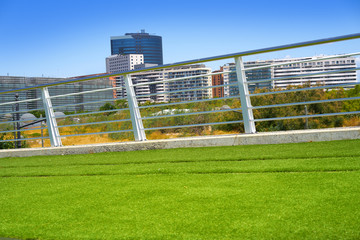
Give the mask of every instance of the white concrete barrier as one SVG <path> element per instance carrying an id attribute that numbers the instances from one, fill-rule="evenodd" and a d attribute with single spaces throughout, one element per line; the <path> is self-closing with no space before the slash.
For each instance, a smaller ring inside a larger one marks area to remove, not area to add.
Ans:
<path id="1" fill-rule="evenodd" d="M 225 146 L 264 144 L 297 143 L 302 142 L 332 141 L 333 140 L 360 139 L 360 127 L 349 127 L 345 128 L 320 129 L 312 130 L 303 130 L 287 131 L 271 132 L 251 134 L 244 134 L 228 135 L 180 138 L 160 140 L 151 140 L 140 142 L 129 142 L 98 144 L 71 146 L 58 147 L 40 148 L 15 149 L 7 150 L 0 150 L 0 158 L 11 157 L 22 157 L 52 155 L 60 155 L 83 154 L 106 152 L 135 151 L 142 150 L 179 148 L 200 147 Z"/>

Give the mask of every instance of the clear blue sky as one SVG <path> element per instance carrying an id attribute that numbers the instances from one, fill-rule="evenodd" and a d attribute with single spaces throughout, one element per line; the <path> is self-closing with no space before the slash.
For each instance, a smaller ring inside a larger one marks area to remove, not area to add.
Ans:
<path id="1" fill-rule="evenodd" d="M 0 75 L 66 77 L 105 72 L 105 58 L 110 55 L 110 36 L 118 36 L 130 32 L 137 32 L 143 29 L 150 33 L 154 33 L 163 37 L 164 64 L 261 48 L 360 32 L 360 0 L 304 0 L 300 1 L 252 0 L 228 0 L 224 1 L 182 0 L 149 1 L 143 0 L 131 1 L 111 0 L 0 0 Z M 284 52 L 256 57 L 258 59 L 306 56 L 318 54 L 346 53 L 360 51 L 360 40 L 353 40 L 337 44 L 331 44 L 326 47 L 299 51 Z"/>

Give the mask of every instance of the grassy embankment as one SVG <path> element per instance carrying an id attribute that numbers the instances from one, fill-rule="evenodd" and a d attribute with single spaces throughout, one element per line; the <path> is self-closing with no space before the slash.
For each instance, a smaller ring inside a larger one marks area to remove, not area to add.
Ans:
<path id="1" fill-rule="evenodd" d="M 360 140 L 313 143 L 266 145 L 159 150 L 81 155 L 0 159 L 0 237 L 11 237 L 21 239 L 247 239 L 360 239 Z"/>

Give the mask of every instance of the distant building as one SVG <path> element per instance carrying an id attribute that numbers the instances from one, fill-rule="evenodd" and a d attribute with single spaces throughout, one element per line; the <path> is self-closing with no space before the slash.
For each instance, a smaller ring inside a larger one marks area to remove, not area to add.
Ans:
<path id="1" fill-rule="evenodd" d="M 163 65 L 162 36 L 150 35 L 149 33 L 145 33 L 145 30 L 141 30 L 141 33 L 127 33 L 123 36 L 115 36 L 111 37 L 111 55 L 125 54 L 144 54 L 144 63 Z"/>
<path id="2" fill-rule="evenodd" d="M 135 87 L 135 91 L 136 95 L 140 96 L 136 99 L 141 103 L 143 103 L 147 101 L 151 101 L 162 102 L 166 101 L 164 95 L 143 96 L 142 98 L 140 95 L 151 94 L 157 93 L 166 91 L 163 83 L 160 84 L 152 84 L 148 85 L 148 84 L 141 86 L 137 86 Z M 150 71 L 132 74 L 131 76 L 133 83 L 133 84 L 148 83 L 160 81 L 164 80 L 164 78 L 163 71 L 159 70 L 155 71 Z"/>
<path id="3" fill-rule="evenodd" d="M 247 81 L 251 82 L 255 80 L 279 78 L 312 73 L 317 72 L 323 72 L 356 68 L 355 57 L 347 57 L 345 58 L 337 58 L 326 60 L 322 60 L 306 63 L 288 64 L 271 68 L 258 69 L 246 71 Z M 315 85 L 333 85 L 345 83 L 352 83 L 357 81 L 357 74 L 355 70 L 341 73 L 325 74 L 314 76 L 308 76 L 300 78 L 290 78 L 282 80 L 269 81 L 269 82 L 249 84 L 249 91 L 252 92 L 257 88 L 285 88 L 290 85 L 294 86 L 306 84 Z M 244 62 L 245 69 L 252 67 L 291 62 L 298 61 L 308 60 L 320 58 L 320 57 L 314 57 L 281 59 L 253 61 Z M 224 84 L 229 84 L 237 82 L 236 73 L 226 73 L 224 76 Z M 227 96 L 239 95 L 237 86 L 231 86 L 229 87 L 224 87 L 224 95 Z M 235 63 L 230 63 L 223 66 L 223 71 L 235 71 Z"/>
<path id="4" fill-rule="evenodd" d="M 135 86 L 135 92 L 138 97 L 137 98 L 140 103 L 143 103 L 147 101 L 163 102 L 174 101 L 195 100 L 207 98 L 212 98 L 212 89 L 202 89 L 195 91 L 186 91 L 187 89 L 207 87 L 211 85 L 211 76 L 204 76 L 196 78 L 181 80 L 170 82 L 138 86 Z M 202 64 L 195 65 L 190 65 L 150 71 L 131 74 L 133 84 L 146 83 L 161 81 L 168 79 L 178 78 L 192 76 L 207 74 L 211 72 L 211 69 Z M 122 78 L 118 77 L 116 79 L 116 86 L 123 86 Z M 121 90 L 117 92 L 117 97 L 126 97 L 126 92 Z M 180 91 L 173 94 L 165 93 L 169 91 Z M 153 94 L 155 95 L 147 96 L 149 94 Z"/>
<path id="5" fill-rule="evenodd" d="M 145 64 L 144 63 L 144 58 L 143 54 L 127 54 L 121 55 L 123 54 L 119 54 L 117 55 L 113 55 L 109 57 L 106 58 L 106 72 L 109 73 L 118 72 L 122 72 L 126 71 L 133 70 L 135 65 Z"/>
<path id="6" fill-rule="evenodd" d="M 204 76 L 200 77 L 182 80 L 170 82 L 165 85 L 165 91 L 174 91 L 185 90 L 185 91 L 171 94 L 167 94 L 165 99 L 172 101 L 179 101 L 197 100 L 204 99 L 212 97 L 212 89 L 210 88 L 193 91 L 186 91 L 188 89 L 194 89 L 206 87 L 211 86 L 211 76 Z M 168 79 L 186 77 L 190 76 L 203 75 L 211 73 L 211 69 L 207 67 L 203 64 L 196 64 L 194 65 L 189 65 L 170 68 L 164 70 L 164 79 Z"/>
<path id="7" fill-rule="evenodd" d="M 118 54 L 120 55 L 113 55 L 107 58 L 106 59 L 106 68 L 107 72 L 111 73 L 112 72 L 122 72 L 137 69 L 145 68 L 155 66 L 157 66 L 157 64 L 153 64 L 145 63 L 144 62 L 143 54 L 130 54 L 122 55 Z M 123 76 L 114 76 L 116 77 L 111 77 L 109 78 L 112 83 L 113 88 L 114 87 L 123 87 L 125 88 L 114 90 L 113 89 L 113 94 L 114 98 L 118 97 L 122 97 L 126 96 L 126 92 L 125 87 L 124 78 Z M 148 78 L 144 78 L 142 82 L 143 82 Z M 142 75 L 144 76 L 144 77 L 149 75 L 146 74 Z"/>
<path id="8" fill-rule="evenodd" d="M 301 63 L 284 65 L 272 68 L 272 78 L 277 78 L 291 76 L 293 75 L 306 74 L 317 72 L 321 72 L 341 70 L 347 69 L 356 68 L 355 57 L 347 57 L 343 58 L 337 58 L 326 60 L 320 60 L 312 62 L 306 63 Z M 311 85 L 315 85 L 319 84 L 324 85 L 333 85 L 347 83 L 352 83 L 357 81 L 357 73 L 355 70 L 346 72 L 311 76 L 299 78 L 279 80 L 274 81 L 273 87 L 281 88 L 285 88 L 289 85 L 301 85 L 306 83 L 310 83 Z M 297 61 L 315 59 L 321 58 L 314 56 L 316 57 L 296 58 L 289 59 L 269 60 L 263 63 L 270 64 L 275 64 L 284 63 L 292 61 Z"/>
<path id="9" fill-rule="evenodd" d="M 213 75 L 212 78 L 212 86 L 223 85 L 224 83 L 224 75 L 222 74 L 218 74 L 220 75 Z M 212 91 L 212 96 L 213 98 L 217 98 L 224 97 L 224 87 L 221 87 L 217 88 L 213 88 Z M 223 67 L 220 67 L 220 70 L 214 71 L 212 73 L 223 72 Z"/>
<path id="10" fill-rule="evenodd" d="M 255 80 L 266 79 L 271 78 L 271 71 L 268 67 L 264 69 L 260 69 L 247 71 L 246 72 L 247 81 L 252 82 L 250 81 Z M 234 86 L 228 86 L 224 87 L 224 96 L 234 96 L 239 95 L 238 86 L 236 85 L 232 85 Z M 223 79 L 224 77 L 224 84 L 230 84 L 237 83 L 237 77 L 236 72 L 232 72 L 234 73 L 225 73 Z M 252 92 L 257 88 L 271 88 L 272 86 L 270 80 L 269 82 L 252 84 L 248 84 L 248 88 L 250 92 Z M 224 71 L 235 71 L 236 69 L 235 64 L 233 63 L 228 63 L 230 64 L 226 64 L 222 67 Z M 246 67 L 253 67 L 262 65 L 263 64 L 253 63 L 249 62 L 249 63 L 245 62 L 244 65 Z"/>
<path id="11" fill-rule="evenodd" d="M 80 104 L 84 102 L 94 101 L 107 99 L 111 99 L 112 97 L 111 91 L 106 91 L 61 97 L 51 99 L 53 107 L 62 106 L 64 107 L 54 109 L 57 111 L 85 111 L 97 109 L 105 103 Z M 35 77 L 0 76 L 0 91 L 3 91 L 12 89 L 23 88 L 37 85 L 69 80 L 69 78 L 57 78 Z M 93 90 L 101 88 L 108 88 L 112 86 L 108 78 L 103 79 L 93 80 L 49 87 L 49 92 L 50 96 L 60 95 L 70 93 L 74 93 Z M 30 90 L 18 92 L 19 96 L 19 100 L 23 100 L 41 98 L 41 92 L 39 88 Z M 42 100 L 19 103 L 20 110 L 28 110 L 30 111 L 42 108 L 43 106 Z M 0 94 L 0 102 L 2 103 L 15 101 L 15 93 L 10 93 L 6 94 Z M 0 105 L 0 112 L 11 112 L 13 107 L 12 105 Z M 85 75 L 80 77 L 86 77 Z"/>
<path id="12" fill-rule="evenodd" d="M 143 64 L 139 64 L 134 66 L 134 69 L 141 69 L 153 67 L 158 66 L 158 64 L 153 64 L 145 63 Z"/>

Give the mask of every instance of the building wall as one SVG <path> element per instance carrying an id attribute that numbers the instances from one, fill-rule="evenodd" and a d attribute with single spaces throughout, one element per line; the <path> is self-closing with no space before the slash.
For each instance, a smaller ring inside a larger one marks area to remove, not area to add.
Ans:
<path id="1" fill-rule="evenodd" d="M 223 74 L 223 79 L 224 85 L 228 85 L 230 82 L 230 74 L 226 73 Z M 224 96 L 230 96 L 230 88 L 229 86 L 225 86 L 224 89 Z M 230 64 L 225 64 L 225 65 L 220 68 L 222 68 L 224 72 L 229 72 L 230 70 Z M 235 67 L 232 67 L 232 70 L 235 70 Z M 232 77 L 237 77 L 234 75 L 232 75 Z"/>
<path id="2" fill-rule="evenodd" d="M 164 80 L 163 75 L 164 77 L 163 71 L 148 71 L 150 72 L 145 72 L 134 74 L 132 74 L 132 78 L 133 84 L 148 83 L 160 81 Z M 136 95 L 140 96 L 140 95 L 157 93 L 166 91 L 163 83 L 159 84 L 155 84 L 139 86 L 135 87 L 135 89 Z M 164 95 L 152 95 L 154 96 L 149 96 L 139 97 L 137 98 L 140 103 L 143 103 L 147 101 L 156 102 L 162 102 L 166 101 Z"/>
<path id="3" fill-rule="evenodd" d="M 328 60 L 321 60 L 308 63 L 304 63 L 290 64 L 276 67 L 261 69 L 246 71 L 247 81 L 251 82 L 255 80 L 286 77 L 290 77 L 296 75 L 347 69 L 356 68 L 355 57 L 347 57 L 345 58 L 336 58 Z M 298 78 L 280 80 L 276 80 L 271 82 L 253 84 L 249 84 L 249 91 L 252 92 L 257 88 L 285 88 L 291 85 L 294 86 L 306 84 L 315 85 L 333 85 L 345 83 L 357 82 L 357 73 L 356 70 L 342 73 L 328 74 Z M 320 58 L 318 57 L 309 57 L 305 58 L 296 58 L 282 59 L 244 62 L 245 68 L 267 65 L 314 59 Z M 224 75 L 224 84 L 229 84 L 237 82 L 236 73 L 229 73 Z M 224 95 L 229 96 L 238 95 L 238 91 L 237 86 L 224 87 Z M 230 63 L 223 66 L 224 71 L 235 71 L 235 63 Z"/>
<path id="4" fill-rule="evenodd" d="M 220 75 L 213 75 L 212 78 L 212 86 L 223 85 L 224 83 L 224 75 L 222 74 L 218 74 Z M 221 88 L 213 88 L 212 91 L 212 96 L 213 98 L 217 98 L 224 97 L 224 87 L 219 87 Z M 214 72 L 212 73 L 223 72 L 223 67 L 221 67 L 220 70 L 216 71 L 212 71 Z"/>
<path id="5" fill-rule="evenodd" d="M 202 64 L 193 65 L 183 66 L 167 69 L 164 73 L 164 78 L 166 79 L 177 78 L 200 75 L 209 74 L 211 71 L 211 69 L 206 67 Z M 211 86 L 211 76 L 204 76 L 196 78 L 189 79 L 176 81 L 165 84 L 165 91 L 174 91 Z M 167 98 L 171 101 L 175 101 L 198 100 L 212 97 L 212 89 L 203 89 L 195 91 L 187 91 L 171 94 L 167 94 Z"/>
<path id="6" fill-rule="evenodd" d="M 127 54 L 123 55 L 119 54 L 117 55 L 113 55 L 109 57 L 106 58 L 106 72 L 110 73 L 113 72 L 122 72 L 126 71 L 133 70 L 135 65 L 139 65 L 144 63 L 144 58 L 143 54 Z"/>
<path id="7" fill-rule="evenodd" d="M 8 90 L 11 89 L 24 88 L 27 86 L 26 79 L 25 77 L 5 76 L 0 76 L 0 91 Z M 5 94 L 0 94 L 0 103 L 10 102 L 15 101 L 15 93 L 9 93 Z M 34 98 L 29 95 L 33 95 L 33 91 L 20 91 L 22 92 L 18 92 L 19 100 L 24 100 L 30 98 Z M 9 105 L 0 105 L 0 112 L 11 112 L 15 106 Z M 19 106 L 20 110 L 25 110 L 29 108 L 34 108 L 33 104 L 31 103 L 20 103 Z M 1 115 L 0 118 L 2 117 Z"/>
<path id="8" fill-rule="evenodd" d="M 196 91 L 187 91 L 171 94 L 166 93 L 150 96 L 145 96 L 141 97 L 141 95 L 174 91 L 211 86 L 211 77 L 209 76 L 192 79 L 188 79 L 165 83 L 154 84 L 135 87 L 135 92 L 138 97 L 138 101 L 141 103 L 148 101 L 163 102 L 174 101 L 193 100 L 213 97 L 211 89 L 204 89 Z M 210 68 L 205 67 L 205 65 L 200 64 L 198 65 L 191 65 L 158 70 L 131 74 L 133 84 L 161 81 L 168 79 L 207 74 L 211 72 Z M 116 77 L 116 86 L 124 86 L 123 77 Z M 126 96 L 125 90 L 119 90 L 117 96 L 122 98 Z"/>
<path id="9" fill-rule="evenodd" d="M 304 63 L 292 64 L 276 67 L 272 69 L 272 77 L 274 78 L 285 77 L 295 75 L 329 71 L 342 70 L 352 68 L 356 68 L 356 63 L 354 57 L 348 57 L 344 58 L 338 58 L 327 60 L 321 60 L 313 62 L 308 63 Z M 349 71 L 349 72 L 330 74 L 306 77 L 294 79 L 290 79 L 280 80 L 274 81 L 274 87 L 285 88 L 289 85 L 301 85 L 306 83 L 310 83 L 310 85 L 334 85 L 338 84 L 356 82 L 357 78 L 357 71 Z M 298 58 L 288 59 L 272 60 L 267 62 L 273 64 L 294 61 L 298 61 L 310 59 L 315 59 L 318 57 L 310 57 L 308 58 Z"/>
<path id="10" fill-rule="evenodd" d="M 260 69 L 247 71 L 245 72 L 247 80 L 247 81 L 251 82 L 251 81 L 263 79 L 267 79 L 271 78 L 271 71 L 268 67 L 264 69 Z M 239 86 L 236 85 L 232 86 L 228 86 L 224 88 L 224 96 L 234 96 L 239 95 L 238 87 Z M 232 72 L 234 73 L 225 73 L 224 76 L 224 84 L 232 84 L 237 83 L 237 77 L 236 72 Z M 271 82 L 266 82 L 264 83 L 248 84 L 249 91 L 251 92 L 255 91 L 256 88 L 270 88 L 272 87 Z M 236 69 L 234 62 L 223 66 L 224 71 L 235 71 Z M 245 68 L 248 67 L 254 67 L 264 65 L 263 63 L 253 62 L 245 62 L 244 64 Z"/>
<path id="11" fill-rule="evenodd" d="M 81 105 L 75 105 L 71 106 L 68 104 L 75 104 L 112 98 L 112 90 L 107 90 L 107 91 L 62 97 L 51 99 L 53 107 L 67 105 L 61 108 L 55 108 L 54 111 L 85 111 L 97 109 L 105 103 L 97 103 Z M 55 78 L 33 77 L 0 76 L 0 91 L 26 87 L 56 82 L 70 80 L 65 78 Z M 106 78 L 104 79 L 94 80 L 69 84 L 50 87 L 48 88 L 50 96 L 60 95 L 70 93 L 75 93 L 103 88 L 107 88 L 111 87 L 111 82 Z M 19 96 L 19 100 L 24 100 L 28 99 L 41 98 L 41 89 L 34 89 L 32 90 L 18 92 Z M 25 103 L 20 103 L 20 110 L 27 110 L 31 111 L 35 109 L 39 109 L 43 107 L 42 100 Z M 0 94 L 0 103 L 15 101 L 15 93 L 11 93 L 7 94 Z M 12 111 L 12 105 L 0 105 L 0 112 L 8 112 Z"/>

